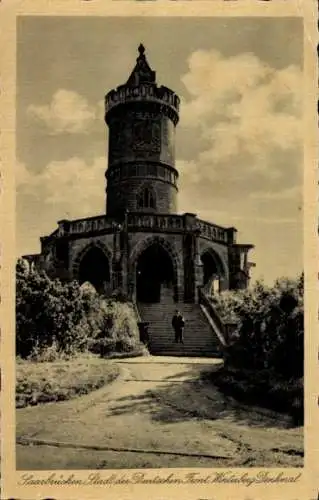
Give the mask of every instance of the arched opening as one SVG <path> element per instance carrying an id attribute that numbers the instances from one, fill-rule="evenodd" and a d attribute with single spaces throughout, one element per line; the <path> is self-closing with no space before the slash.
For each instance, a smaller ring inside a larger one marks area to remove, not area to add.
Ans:
<path id="1" fill-rule="evenodd" d="M 208 250 L 201 255 L 201 261 L 203 265 L 203 284 L 208 294 L 215 294 L 220 292 L 221 288 L 221 280 L 223 276 L 221 269 L 221 265 L 213 254 L 213 253 Z"/>
<path id="2" fill-rule="evenodd" d="M 137 261 L 136 272 L 136 292 L 137 300 L 141 302 L 146 302 L 150 303 L 159 302 L 167 300 L 175 300 L 176 294 L 176 278 L 171 257 L 165 249 L 159 244 L 153 243 L 141 253 Z"/>
<path id="3" fill-rule="evenodd" d="M 85 254 L 80 263 L 79 270 L 79 280 L 80 284 L 87 282 L 91 283 L 93 285 L 97 292 L 101 293 L 105 292 L 108 285 L 110 281 L 110 270 L 109 263 L 108 259 L 104 253 L 100 248 L 96 247 L 91 247 Z"/>
<path id="4" fill-rule="evenodd" d="M 148 188 L 150 187 L 145 187 L 138 193 L 137 198 L 137 208 L 140 209 L 150 209 L 154 210 L 156 209 L 156 205 L 155 194 L 152 189 Z"/>

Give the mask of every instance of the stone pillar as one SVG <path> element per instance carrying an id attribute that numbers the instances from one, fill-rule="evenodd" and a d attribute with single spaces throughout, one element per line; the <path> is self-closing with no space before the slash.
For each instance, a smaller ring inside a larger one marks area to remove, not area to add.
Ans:
<path id="1" fill-rule="evenodd" d="M 191 230 L 184 235 L 183 240 L 183 247 L 184 281 L 184 302 L 194 302 L 194 236 Z"/>
<path id="2" fill-rule="evenodd" d="M 130 261 L 130 257 L 129 259 L 130 253 L 131 242 L 128 234 L 128 247 L 127 268 L 127 290 L 128 298 L 131 302 L 136 300 L 136 278 L 135 274 L 134 263 Z"/>
<path id="3" fill-rule="evenodd" d="M 230 245 L 228 248 L 228 255 L 229 277 L 229 289 L 233 289 L 231 290 L 237 289 L 237 284 L 238 278 L 237 274 L 239 269 L 240 269 L 240 260 L 239 255 L 237 249 L 235 245 Z"/>
<path id="4" fill-rule="evenodd" d="M 129 257 L 129 246 L 128 221 L 128 214 L 126 210 L 124 220 L 123 229 L 121 235 L 121 253 L 122 275 L 122 285 L 124 293 L 128 296 L 129 294 L 128 279 L 129 281 L 129 265 L 128 261 Z"/>
<path id="5" fill-rule="evenodd" d="M 176 289 L 174 289 L 174 298 L 176 302 L 183 302 L 185 298 L 184 282 L 185 280 L 184 275 L 184 271 L 182 268 L 177 274 L 177 282 Z"/>
<path id="6" fill-rule="evenodd" d="M 253 264 L 248 262 L 248 252 L 254 245 L 245 245 L 235 244 L 229 246 L 229 258 L 230 280 L 230 289 L 245 289 L 249 284 L 249 268 L 253 266 Z"/>
<path id="7" fill-rule="evenodd" d="M 136 300 L 135 289 L 135 283 L 131 276 L 129 274 L 128 285 L 128 297 L 130 301 L 134 301 Z"/>
<path id="8" fill-rule="evenodd" d="M 113 242 L 113 251 L 112 274 L 112 289 L 115 290 L 122 288 L 122 274 L 121 251 L 121 226 L 118 224 L 114 225 Z"/>
<path id="9" fill-rule="evenodd" d="M 183 216 L 184 220 L 184 224 L 185 232 L 183 239 L 183 265 L 184 275 L 183 300 L 186 302 L 195 302 L 195 253 L 194 230 L 196 226 L 196 215 L 192 213 L 185 213 Z"/>
<path id="10" fill-rule="evenodd" d="M 233 227 L 229 227 L 231 228 L 227 228 L 227 243 L 230 245 L 236 244 L 237 236 L 237 229 Z"/>
<path id="11" fill-rule="evenodd" d="M 203 285 L 203 266 L 202 262 L 200 258 L 199 245 L 200 230 L 198 229 L 196 230 L 195 231 L 195 302 L 197 303 L 199 299 L 198 294 L 198 288 Z"/>

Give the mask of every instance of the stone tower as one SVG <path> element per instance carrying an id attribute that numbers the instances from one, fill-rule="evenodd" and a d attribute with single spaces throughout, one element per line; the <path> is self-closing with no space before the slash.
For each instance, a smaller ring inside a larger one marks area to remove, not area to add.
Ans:
<path id="1" fill-rule="evenodd" d="M 179 119 L 179 98 L 173 91 L 166 87 L 156 85 L 156 74 L 150 67 L 146 59 L 144 46 L 141 44 L 138 49 L 139 53 L 135 66 L 127 82 L 108 93 L 105 98 L 105 121 L 109 128 L 109 141 L 108 168 L 106 172 L 107 184 L 107 200 L 106 209 L 108 216 L 121 218 L 125 211 L 135 211 L 170 213 L 177 213 L 177 191 L 178 173 L 175 167 L 175 128 Z"/>
<path id="2" fill-rule="evenodd" d="M 203 220 L 193 213 L 179 214 L 177 210 L 178 175 L 175 165 L 175 133 L 179 118 L 179 97 L 166 86 L 158 86 L 155 73 L 150 67 L 146 59 L 144 46 L 140 45 L 135 66 L 126 83 L 107 93 L 105 100 L 105 120 L 109 130 L 109 145 L 107 177 L 107 197 L 106 212 L 93 217 L 71 220 L 60 219 L 57 229 L 50 234 L 41 238 L 41 254 L 24 256 L 31 262 L 45 270 L 51 276 L 66 280 L 77 280 L 81 283 L 90 282 L 98 292 L 108 294 L 120 290 L 132 301 L 138 303 L 197 303 L 205 293 L 217 293 L 222 290 L 245 288 L 249 282 L 249 270 L 252 264 L 248 260 L 248 253 L 254 245 L 237 243 L 237 229 L 232 227 L 223 227 L 212 222 Z"/>

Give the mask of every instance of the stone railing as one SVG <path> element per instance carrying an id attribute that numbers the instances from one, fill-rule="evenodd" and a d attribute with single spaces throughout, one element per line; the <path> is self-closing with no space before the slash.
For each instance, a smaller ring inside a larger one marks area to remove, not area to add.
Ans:
<path id="1" fill-rule="evenodd" d="M 181 215 L 175 214 L 164 214 L 136 212 L 129 212 L 127 215 L 127 231 L 138 230 L 144 230 L 166 232 L 198 231 L 201 237 L 207 238 L 213 241 L 225 243 L 229 242 L 229 230 L 195 218 L 191 220 L 187 218 L 188 214 Z M 58 221 L 58 229 L 53 232 L 50 236 L 42 238 L 47 242 L 59 237 L 88 233 L 108 231 L 112 232 L 121 230 L 126 226 L 123 219 L 121 224 L 106 215 L 99 216 L 71 221 L 65 220 Z"/>
<path id="2" fill-rule="evenodd" d="M 141 318 L 139 310 L 137 304 L 135 300 L 133 300 L 132 303 L 133 310 L 138 324 L 139 323 L 142 321 Z"/>
<path id="3" fill-rule="evenodd" d="M 211 317 L 223 338 L 227 341 L 227 336 L 226 329 L 225 325 L 209 297 L 205 294 L 201 286 L 200 288 L 199 286 L 198 291 L 199 303 L 203 305 L 207 310 L 208 313 Z"/>
<path id="4" fill-rule="evenodd" d="M 204 306 L 208 314 L 216 326 L 223 341 L 225 348 L 232 341 L 232 337 L 238 326 L 237 322 L 227 322 L 222 319 L 219 313 L 218 313 L 211 297 L 206 294 L 203 287 L 199 286 L 198 289 L 198 299 L 200 304 Z"/>
<path id="5" fill-rule="evenodd" d="M 183 216 L 179 215 L 170 215 L 134 213 L 128 213 L 128 229 L 143 229 L 165 231 L 169 231 L 184 230 L 184 223 Z"/>
<path id="6" fill-rule="evenodd" d="M 158 102 L 163 103 L 174 109 L 177 115 L 179 111 L 180 99 L 171 89 L 163 86 L 159 87 L 155 84 L 142 84 L 138 86 L 131 86 L 123 85 L 114 90 L 110 91 L 105 98 L 105 113 L 108 113 L 113 107 L 127 102 L 140 100 L 147 101 Z"/>
<path id="7" fill-rule="evenodd" d="M 84 233 L 97 232 L 114 229 L 118 226 L 113 219 L 111 219 L 105 215 L 101 215 L 103 216 L 98 216 L 84 219 L 80 219 L 72 221 L 64 220 L 58 222 L 59 226 L 58 231 L 57 229 L 58 236 L 65 236 Z"/>
<path id="8" fill-rule="evenodd" d="M 214 241 L 218 241 L 223 243 L 227 243 L 229 239 L 229 232 L 227 229 L 217 225 L 209 223 L 205 221 L 197 219 L 197 227 L 200 232 L 201 236 L 209 239 Z"/>
<path id="9" fill-rule="evenodd" d="M 40 241 L 44 244 L 47 244 L 51 242 L 56 239 L 59 235 L 59 229 L 57 229 L 49 235 L 47 236 L 40 237 Z"/>
<path id="10" fill-rule="evenodd" d="M 98 217 L 70 222 L 69 229 L 69 234 L 97 231 L 101 231 L 107 229 L 112 229 L 115 223 L 109 219 L 105 216 L 100 216 Z"/>

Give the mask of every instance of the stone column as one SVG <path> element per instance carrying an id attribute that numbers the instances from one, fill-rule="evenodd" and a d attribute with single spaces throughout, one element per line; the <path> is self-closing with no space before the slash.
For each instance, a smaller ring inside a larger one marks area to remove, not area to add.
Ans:
<path id="1" fill-rule="evenodd" d="M 127 247 L 127 276 L 126 274 L 127 291 L 128 297 L 130 301 L 135 301 L 136 299 L 136 283 L 135 281 L 136 279 L 134 267 L 134 263 L 130 261 L 130 257 L 131 241 L 130 235 L 128 232 Z"/>
<path id="2" fill-rule="evenodd" d="M 185 233 L 183 240 L 184 279 L 184 302 L 193 302 L 196 300 L 195 295 L 196 295 L 195 282 L 195 264 L 196 252 L 195 245 L 196 247 L 194 231 L 196 227 L 196 215 L 192 213 L 185 213 L 183 217 L 184 221 L 184 225 Z"/>
<path id="3" fill-rule="evenodd" d="M 196 239 L 193 230 L 189 230 L 185 235 L 183 239 L 184 267 L 184 302 L 194 302 L 196 292 L 195 288 L 196 250 Z"/>
<path id="4" fill-rule="evenodd" d="M 121 267 L 122 269 L 121 262 L 121 226 L 118 224 L 114 224 L 113 243 L 113 251 L 112 274 L 113 280 L 112 285 L 112 289 L 115 290 L 121 288 L 122 284 Z"/>
<path id="5" fill-rule="evenodd" d="M 199 248 L 199 243 L 200 231 L 201 230 L 197 229 L 194 231 L 195 251 L 195 302 L 198 302 L 198 288 L 203 285 L 203 265 L 200 257 Z"/>
<path id="6" fill-rule="evenodd" d="M 236 244 L 237 236 L 237 229 L 233 227 L 230 227 L 226 229 L 227 233 L 227 243 L 230 245 Z"/>
<path id="7" fill-rule="evenodd" d="M 129 255 L 129 245 L 128 222 L 128 213 L 126 210 L 124 220 L 123 229 L 121 235 L 121 253 L 122 283 L 123 291 L 128 297 L 129 293 L 128 281 L 129 269 L 129 265 L 128 261 Z"/>
<path id="8" fill-rule="evenodd" d="M 184 270 L 182 267 L 181 269 L 177 271 L 177 283 L 176 288 L 174 291 L 174 299 L 178 302 L 183 302 L 185 298 L 184 282 L 185 282 Z"/>

